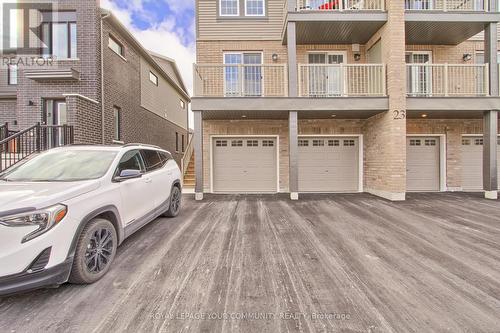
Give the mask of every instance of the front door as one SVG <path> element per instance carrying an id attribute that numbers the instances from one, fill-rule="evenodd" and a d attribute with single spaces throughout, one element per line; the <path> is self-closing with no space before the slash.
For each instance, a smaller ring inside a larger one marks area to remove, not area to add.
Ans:
<path id="1" fill-rule="evenodd" d="M 49 126 L 44 131 L 45 139 L 45 143 L 47 146 L 47 148 L 51 148 L 61 146 L 65 144 L 65 134 L 62 126 L 67 124 L 67 103 L 63 100 L 46 100 L 45 102 L 43 119 L 45 125 Z"/>
<path id="2" fill-rule="evenodd" d="M 423 96 L 432 94 L 432 69 L 429 65 L 431 62 L 431 53 L 427 52 L 414 52 L 406 54 L 406 63 L 411 64 L 407 79 L 408 81 L 408 87 L 410 90 L 410 94 L 414 96 Z"/>

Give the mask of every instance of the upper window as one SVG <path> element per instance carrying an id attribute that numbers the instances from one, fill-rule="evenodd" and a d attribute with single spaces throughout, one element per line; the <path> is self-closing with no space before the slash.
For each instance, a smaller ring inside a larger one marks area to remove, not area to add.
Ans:
<path id="1" fill-rule="evenodd" d="M 220 16 L 239 16 L 239 0 L 220 0 L 219 4 L 220 8 Z"/>
<path id="2" fill-rule="evenodd" d="M 142 154 L 144 158 L 146 166 L 146 171 L 149 172 L 156 170 L 161 168 L 164 164 L 161 159 L 159 154 L 158 151 L 154 150 L 142 150 Z"/>
<path id="3" fill-rule="evenodd" d="M 121 109 L 115 106 L 113 106 L 114 134 L 114 140 L 117 141 L 121 141 L 122 137 L 121 136 Z"/>
<path id="4" fill-rule="evenodd" d="M 180 101 L 180 105 L 181 109 L 185 109 L 185 105 L 186 107 L 185 102 L 185 101 L 181 99 Z"/>
<path id="5" fill-rule="evenodd" d="M 245 0 L 245 15 L 248 16 L 264 16 L 265 14 L 265 5 L 264 0 Z"/>
<path id="6" fill-rule="evenodd" d="M 122 44 L 117 41 L 114 37 L 110 36 L 109 37 L 109 48 L 111 48 L 114 52 L 123 57 L 125 57 L 124 48 Z"/>
<path id="7" fill-rule="evenodd" d="M 157 86 L 158 86 L 158 79 L 157 75 L 156 75 L 152 72 L 150 70 L 149 76 L 149 80 L 154 84 Z"/>
<path id="8" fill-rule="evenodd" d="M 42 48 L 42 52 L 43 56 L 52 56 L 61 59 L 73 59 L 77 58 L 77 35 L 76 12 L 49 12 L 43 13 L 43 17 L 41 26 L 42 32 L 42 40 L 44 45 Z"/>
<path id="9" fill-rule="evenodd" d="M 18 66 L 16 65 L 9 65 L 8 68 L 8 85 L 17 85 L 18 83 Z"/>

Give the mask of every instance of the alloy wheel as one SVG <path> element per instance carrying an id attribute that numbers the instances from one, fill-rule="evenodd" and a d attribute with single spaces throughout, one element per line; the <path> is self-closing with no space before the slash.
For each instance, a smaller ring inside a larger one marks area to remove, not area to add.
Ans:
<path id="1" fill-rule="evenodd" d="M 99 228 L 93 233 L 87 248 L 85 255 L 85 263 L 88 270 L 91 273 L 97 274 L 104 270 L 109 263 L 113 252 L 113 235 L 110 229 L 104 228 Z"/>

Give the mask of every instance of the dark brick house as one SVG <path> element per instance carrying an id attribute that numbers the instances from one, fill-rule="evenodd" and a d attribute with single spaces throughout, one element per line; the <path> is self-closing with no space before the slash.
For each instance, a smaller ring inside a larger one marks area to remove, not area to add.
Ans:
<path id="1" fill-rule="evenodd" d="M 0 66 L 0 124 L 9 123 L 9 129 L 22 130 L 39 122 L 48 125 L 73 125 L 75 143 L 104 144 L 137 142 L 157 145 L 170 151 L 180 164 L 188 139 L 188 106 L 190 99 L 174 60 L 147 51 L 116 18 L 111 12 L 100 8 L 99 1 L 85 1 L 67 0 L 57 2 L 56 9 L 49 15 L 41 14 L 42 40 L 49 47 L 41 53 L 54 59 L 43 66 Z"/>

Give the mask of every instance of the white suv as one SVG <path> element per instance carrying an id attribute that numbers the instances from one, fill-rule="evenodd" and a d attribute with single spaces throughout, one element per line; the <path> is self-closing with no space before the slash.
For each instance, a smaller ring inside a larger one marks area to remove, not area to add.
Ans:
<path id="1" fill-rule="evenodd" d="M 50 150 L 0 175 L 0 295 L 4 295 L 49 286 L 56 286 L 66 282 L 85 284 L 97 281 L 109 270 L 119 244 L 136 231 L 159 216 L 176 217 L 181 208 L 181 173 L 171 154 L 157 147 L 132 144 L 123 146 L 72 146 Z"/>

